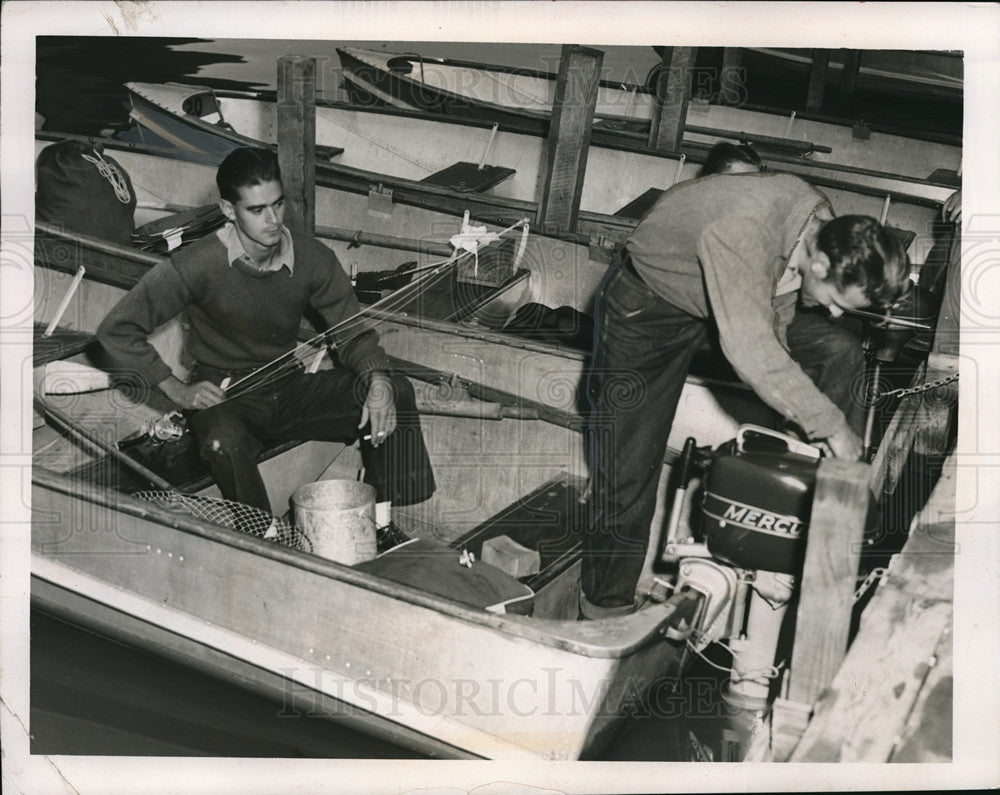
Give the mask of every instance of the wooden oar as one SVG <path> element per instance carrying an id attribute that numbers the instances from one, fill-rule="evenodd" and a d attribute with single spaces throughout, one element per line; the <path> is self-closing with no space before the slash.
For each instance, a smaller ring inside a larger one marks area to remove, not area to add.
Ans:
<path id="1" fill-rule="evenodd" d="M 176 490 L 172 484 L 120 450 L 113 444 L 106 441 L 90 431 L 78 422 L 50 404 L 40 393 L 34 392 L 34 399 L 44 412 L 48 416 L 76 437 L 88 443 L 109 454 L 125 466 L 141 476 L 158 489 L 172 491 Z"/>

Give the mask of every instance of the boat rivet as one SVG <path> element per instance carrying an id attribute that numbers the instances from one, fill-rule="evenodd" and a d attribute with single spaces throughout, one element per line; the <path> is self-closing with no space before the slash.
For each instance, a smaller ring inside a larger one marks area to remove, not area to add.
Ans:
<path id="1" fill-rule="evenodd" d="M 162 550 L 158 548 L 157 549 L 157 554 L 162 554 Z"/>
<path id="2" fill-rule="evenodd" d="M 183 561 L 184 559 L 182 555 L 179 556 L 179 561 Z"/>
<path id="3" fill-rule="evenodd" d="M 168 552 L 168 557 L 171 558 L 173 557 L 171 556 L 173 556 L 171 552 Z"/>

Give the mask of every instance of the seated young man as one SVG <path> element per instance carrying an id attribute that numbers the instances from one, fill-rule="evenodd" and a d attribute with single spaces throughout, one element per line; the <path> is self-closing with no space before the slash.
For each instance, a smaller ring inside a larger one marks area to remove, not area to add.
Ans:
<path id="1" fill-rule="evenodd" d="M 791 174 L 741 173 L 680 182 L 662 196 L 626 241 L 625 251 L 608 273 L 597 298 L 597 335 L 587 388 L 592 410 L 589 443 L 592 484 L 589 527 L 584 531 L 581 614 L 591 619 L 631 612 L 648 542 L 657 484 L 667 440 L 694 350 L 704 345 L 714 323 L 722 350 L 739 376 L 771 407 L 836 456 L 855 460 L 862 454 L 857 421 L 864 362 L 860 338 L 828 321 L 848 309 L 891 303 L 906 289 L 907 258 L 874 219 L 864 216 L 834 217 L 826 197 Z"/>
<path id="2" fill-rule="evenodd" d="M 202 456 L 224 497 L 271 512 L 267 493 L 255 460 L 265 443 L 286 440 L 322 440 L 352 442 L 364 433 L 360 446 L 367 482 L 375 487 L 380 526 L 388 526 L 388 503 L 409 504 L 429 498 L 435 486 L 409 381 L 391 371 L 374 332 L 366 329 L 335 350 L 341 366 L 309 374 L 296 366 L 277 379 L 251 378 L 235 397 L 227 396 L 225 388 L 294 349 L 305 311 L 311 307 L 331 329 L 358 314 L 359 306 L 347 277 L 332 251 L 316 240 L 284 226 L 284 196 L 276 153 L 266 148 L 240 148 L 227 155 L 217 171 L 220 206 L 228 221 L 224 227 L 178 252 L 146 274 L 105 318 L 96 333 L 112 367 L 141 375 L 183 409 L 193 412 L 190 422 Z M 189 328 L 185 350 L 194 363 L 189 384 L 177 379 L 146 338 L 158 325 L 184 312 Z"/>

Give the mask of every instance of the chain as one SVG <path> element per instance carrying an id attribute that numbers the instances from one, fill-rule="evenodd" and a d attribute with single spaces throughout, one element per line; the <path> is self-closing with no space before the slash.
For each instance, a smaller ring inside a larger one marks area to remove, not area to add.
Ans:
<path id="1" fill-rule="evenodd" d="M 897 396 L 902 397 L 908 395 L 921 393 L 935 389 L 958 380 L 959 376 L 957 373 L 945 376 L 934 381 L 910 388 L 900 388 L 879 393 L 879 399 L 892 396 Z"/>
<path id="2" fill-rule="evenodd" d="M 888 571 L 888 567 L 877 567 L 869 572 L 854 594 L 854 602 L 856 603 L 874 584 L 878 580 Z"/>

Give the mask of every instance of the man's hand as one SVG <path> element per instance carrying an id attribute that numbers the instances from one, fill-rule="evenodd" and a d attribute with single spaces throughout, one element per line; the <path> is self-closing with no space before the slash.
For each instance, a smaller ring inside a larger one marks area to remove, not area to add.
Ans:
<path id="1" fill-rule="evenodd" d="M 860 460 L 862 450 L 862 443 L 859 437 L 849 429 L 846 428 L 840 432 L 831 436 L 816 445 L 837 458 L 854 461 Z"/>
<path id="2" fill-rule="evenodd" d="M 394 398 L 394 389 L 391 379 L 387 374 L 378 372 L 370 376 L 368 391 L 362 412 L 359 428 L 363 428 L 370 420 L 371 443 L 373 447 L 378 447 L 396 428 L 396 412 Z"/>
<path id="3" fill-rule="evenodd" d="M 962 199 L 961 190 L 954 193 L 947 199 L 942 207 L 942 215 L 945 221 L 961 224 L 962 214 Z"/>
<path id="4" fill-rule="evenodd" d="M 224 391 L 218 386 L 208 381 L 202 381 L 189 385 L 185 384 L 174 376 L 170 376 L 162 382 L 158 386 L 171 400 L 183 409 L 204 409 L 221 403 L 226 397 Z"/>

